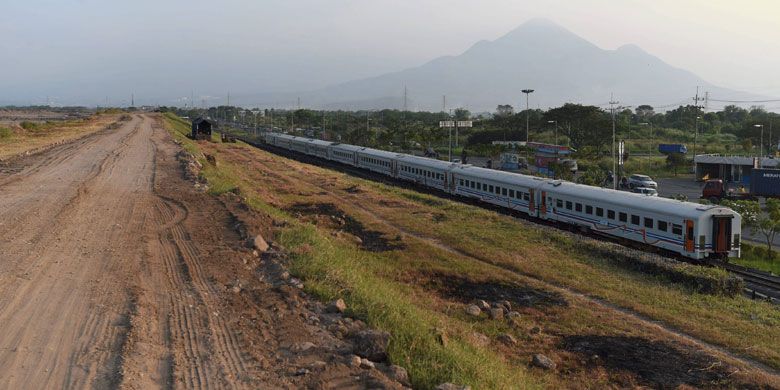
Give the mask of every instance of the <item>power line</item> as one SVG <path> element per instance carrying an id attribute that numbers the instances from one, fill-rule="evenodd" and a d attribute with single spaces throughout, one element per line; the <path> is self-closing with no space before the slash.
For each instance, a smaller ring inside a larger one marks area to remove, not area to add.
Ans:
<path id="1" fill-rule="evenodd" d="M 776 102 L 780 102 L 780 99 L 758 100 L 725 100 L 713 99 L 709 99 L 709 101 L 717 102 L 734 103 L 765 103 Z"/>

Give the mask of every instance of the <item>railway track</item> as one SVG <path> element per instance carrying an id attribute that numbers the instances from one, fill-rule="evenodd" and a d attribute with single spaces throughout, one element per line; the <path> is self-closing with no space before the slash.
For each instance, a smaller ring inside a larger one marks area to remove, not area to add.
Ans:
<path id="1" fill-rule="evenodd" d="M 716 265 L 742 278 L 745 282 L 749 294 L 755 298 L 764 298 L 776 303 L 780 303 L 780 277 L 772 274 L 734 264 L 726 263 L 716 263 Z"/>
<path id="2" fill-rule="evenodd" d="M 734 264 L 710 260 L 709 265 L 720 267 L 737 276 L 741 277 L 745 282 L 746 286 L 745 291 L 747 296 L 757 299 L 765 299 L 776 304 L 780 304 L 780 277 L 772 274 Z M 237 135 L 236 139 L 258 148 L 271 151 L 278 154 L 304 162 L 316 164 L 343 171 L 362 178 L 387 182 L 387 177 L 336 162 L 329 161 L 263 144 L 252 138 Z M 457 199 L 458 201 L 485 208 L 499 212 L 518 216 L 530 221 L 526 215 L 509 212 L 505 209 L 488 204 L 458 197 L 442 192 L 443 197 L 450 199 Z M 403 181 L 390 180 L 397 184 L 409 188 L 418 188 L 414 184 Z M 680 257 L 656 251 L 655 254 L 672 258 L 681 261 Z M 593 238 L 604 239 L 606 237 L 593 233 L 579 232 Z M 630 242 L 616 241 L 635 249 L 639 249 Z M 539 221 L 531 221 L 538 224 L 562 228 L 551 224 L 546 224 Z"/>

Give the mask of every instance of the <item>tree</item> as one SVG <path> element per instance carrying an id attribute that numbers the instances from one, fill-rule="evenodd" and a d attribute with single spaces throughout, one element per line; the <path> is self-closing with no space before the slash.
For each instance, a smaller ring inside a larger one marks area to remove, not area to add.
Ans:
<path id="1" fill-rule="evenodd" d="M 741 215 L 742 219 L 742 229 L 748 228 L 755 234 L 760 234 L 764 236 L 767 246 L 767 257 L 772 259 L 774 254 L 772 250 L 774 238 L 780 230 L 780 200 L 776 199 L 767 199 L 766 204 L 763 210 L 762 210 L 758 201 L 735 201 L 723 200 L 721 204 L 732 209 Z"/>
<path id="2" fill-rule="evenodd" d="M 646 120 L 650 117 L 651 117 L 655 114 L 654 109 L 652 106 L 648 105 L 644 104 L 646 105 L 639 105 L 636 109 L 636 115 L 642 120 Z"/>
<path id="3" fill-rule="evenodd" d="M 514 114 L 514 110 L 512 106 L 510 105 L 498 105 L 496 109 L 496 116 L 505 117 L 506 117 L 510 116 Z"/>
<path id="4" fill-rule="evenodd" d="M 752 231 L 761 233 L 765 238 L 767 245 L 767 257 L 771 260 L 774 256 L 772 249 L 774 239 L 777 233 L 780 232 L 780 200 L 771 198 L 766 200 L 765 206 L 763 212 L 758 215 L 754 230 Z"/>

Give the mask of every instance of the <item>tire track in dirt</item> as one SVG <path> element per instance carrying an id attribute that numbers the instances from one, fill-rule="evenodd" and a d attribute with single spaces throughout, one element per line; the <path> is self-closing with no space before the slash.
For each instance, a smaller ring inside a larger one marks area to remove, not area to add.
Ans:
<path id="1" fill-rule="evenodd" d="M 146 251 L 152 264 L 160 264 L 164 271 L 143 281 L 145 291 L 165 291 L 155 297 L 141 297 L 141 307 L 158 306 L 158 310 L 165 314 L 149 325 L 150 319 L 138 318 L 131 320 L 135 327 L 159 327 L 158 331 L 151 333 L 166 334 L 167 340 L 166 351 L 158 350 L 156 360 L 163 361 L 167 353 L 171 374 L 169 385 L 179 384 L 188 388 L 200 389 L 249 387 L 241 381 L 254 365 L 246 359 L 239 338 L 227 325 L 219 312 L 220 304 L 217 290 L 209 280 L 202 267 L 202 254 L 189 235 L 184 225 L 192 212 L 182 203 L 159 193 L 154 183 L 165 179 L 158 177 L 159 139 L 155 138 L 153 146 L 155 150 L 154 173 L 150 189 L 153 206 L 148 216 L 147 228 L 154 232 Z M 127 370 L 137 373 L 143 370 L 145 357 L 136 349 L 130 348 L 124 352 L 133 366 Z M 123 388 L 144 387 L 137 374 L 123 383 Z M 142 342 L 146 335 L 135 333 L 131 344 Z M 155 131 L 164 132 L 155 126 Z"/>

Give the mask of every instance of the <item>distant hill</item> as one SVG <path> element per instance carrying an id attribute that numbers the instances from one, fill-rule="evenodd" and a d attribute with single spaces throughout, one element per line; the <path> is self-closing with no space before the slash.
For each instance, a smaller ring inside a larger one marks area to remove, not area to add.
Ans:
<path id="1" fill-rule="evenodd" d="M 494 41 L 480 41 L 460 55 L 440 57 L 421 66 L 379 76 L 347 82 L 296 96 L 303 96 L 309 107 L 364 109 L 369 108 L 402 108 L 404 85 L 408 91 L 407 107 L 412 110 L 440 110 L 442 106 L 442 95 L 446 95 L 448 108 L 466 107 L 472 111 L 494 110 L 498 104 L 511 104 L 517 109 L 523 109 L 525 100 L 521 90 L 527 88 L 536 90 L 531 99 L 533 107 L 547 108 L 569 102 L 598 105 L 608 103 L 611 93 L 623 104 L 635 106 L 641 104 L 662 105 L 691 102 L 697 85 L 714 97 L 734 99 L 756 99 L 756 95 L 716 87 L 688 71 L 674 67 L 634 45 L 626 45 L 614 50 L 604 50 L 556 24 L 545 19 L 533 19 Z"/>

